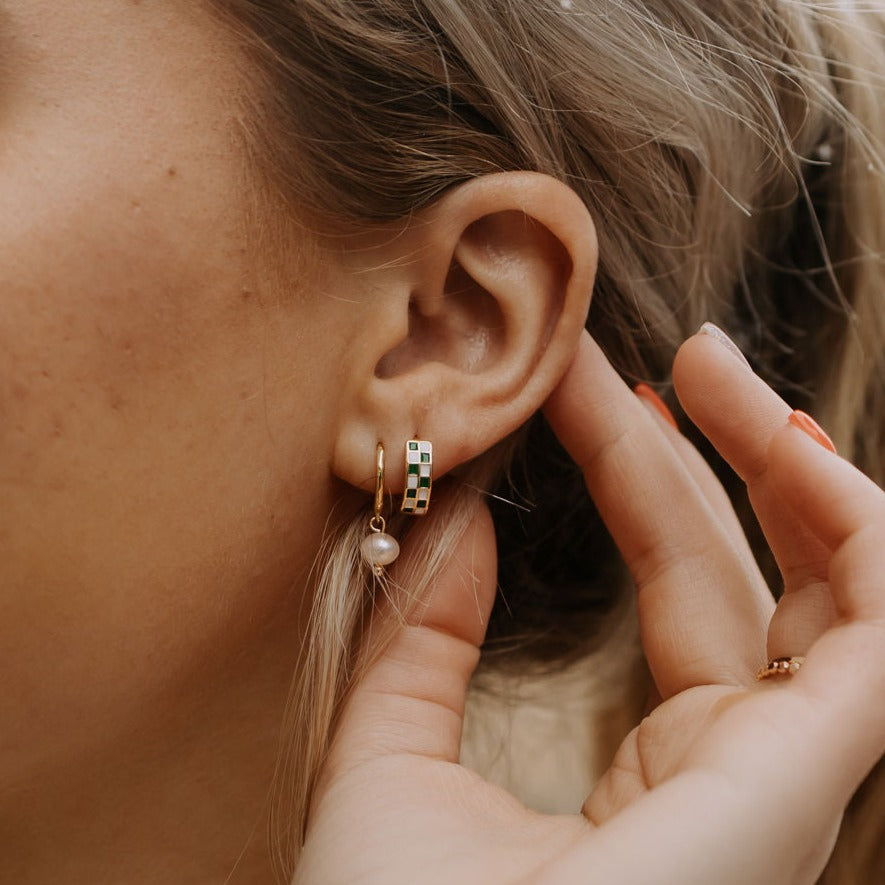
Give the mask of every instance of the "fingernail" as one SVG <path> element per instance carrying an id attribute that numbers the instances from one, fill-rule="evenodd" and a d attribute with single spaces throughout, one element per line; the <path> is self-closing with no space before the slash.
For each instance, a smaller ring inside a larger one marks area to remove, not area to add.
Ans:
<path id="1" fill-rule="evenodd" d="M 661 398 L 651 387 L 643 383 L 639 383 L 634 389 L 635 395 L 642 399 L 653 407 L 674 429 L 679 430 L 678 424 L 667 406 Z"/>
<path id="2" fill-rule="evenodd" d="M 744 355 L 738 347 L 724 331 L 713 323 L 706 322 L 699 328 L 699 334 L 705 334 L 721 343 L 724 347 L 743 363 L 752 372 L 752 368 Z"/>
<path id="3" fill-rule="evenodd" d="M 837 453 L 837 449 L 831 439 L 815 420 L 808 414 L 800 410 L 794 410 L 789 417 L 789 422 L 804 432 L 810 437 L 822 446 L 833 453 Z"/>

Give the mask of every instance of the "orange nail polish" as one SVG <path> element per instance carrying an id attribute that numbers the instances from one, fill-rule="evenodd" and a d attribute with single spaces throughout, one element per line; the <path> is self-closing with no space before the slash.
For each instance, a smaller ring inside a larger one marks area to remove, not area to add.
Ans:
<path id="1" fill-rule="evenodd" d="M 643 383 L 639 383 L 634 389 L 634 394 L 652 405 L 655 409 L 674 429 L 679 430 L 678 424 L 669 409 L 661 398 L 651 387 Z"/>
<path id="2" fill-rule="evenodd" d="M 794 410 L 789 417 L 789 422 L 804 432 L 822 446 L 832 452 L 837 453 L 836 447 L 830 438 L 815 420 L 808 414 L 800 410 Z"/>

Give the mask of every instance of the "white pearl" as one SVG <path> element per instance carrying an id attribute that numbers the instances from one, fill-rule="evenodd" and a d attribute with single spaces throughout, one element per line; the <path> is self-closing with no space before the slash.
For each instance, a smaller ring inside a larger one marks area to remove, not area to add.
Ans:
<path id="1" fill-rule="evenodd" d="M 362 541 L 360 547 L 362 557 L 370 566 L 381 566 L 390 564 L 396 560 L 400 551 L 399 545 L 395 538 L 388 534 L 381 532 L 368 534 Z"/>

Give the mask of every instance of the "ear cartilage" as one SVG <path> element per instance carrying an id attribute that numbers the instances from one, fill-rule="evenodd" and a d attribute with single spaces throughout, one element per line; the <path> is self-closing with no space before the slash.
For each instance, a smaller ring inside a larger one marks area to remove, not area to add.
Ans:
<path id="1" fill-rule="evenodd" d="M 424 440 L 410 440 L 406 443 L 405 450 L 406 471 L 405 478 L 405 487 L 401 511 L 413 515 L 424 515 L 428 511 L 432 484 L 432 443 Z"/>

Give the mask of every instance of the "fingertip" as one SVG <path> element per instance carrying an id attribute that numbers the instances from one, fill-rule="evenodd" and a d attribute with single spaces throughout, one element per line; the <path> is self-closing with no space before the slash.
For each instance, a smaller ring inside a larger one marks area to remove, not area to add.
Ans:
<path id="1" fill-rule="evenodd" d="M 676 395 L 685 414 L 710 441 L 720 454 L 745 481 L 754 482 L 765 473 L 767 466 L 767 450 L 772 437 L 786 422 L 791 411 L 790 406 L 757 375 L 748 369 L 720 341 L 708 334 L 697 334 L 682 344 L 674 360 L 673 379 Z"/>
<path id="2" fill-rule="evenodd" d="M 566 370 L 542 407 L 545 414 L 556 413 L 560 410 L 562 401 L 568 399 L 571 391 L 581 386 L 581 381 L 586 375 L 595 344 L 587 329 L 582 329 L 578 339 L 574 355 Z"/>
<path id="3" fill-rule="evenodd" d="M 706 377 L 710 357 L 717 355 L 718 349 L 710 340 L 706 340 L 697 334 L 683 341 L 675 355 L 672 368 L 672 379 L 675 392 L 682 406 L 686 409 L 686 402 L 690 402 L 690 398 L 686 401 L 686 394 L 691 394 L 695 386 L 693 383 L 696 379 Z"/>
<path id="4" fill-rule="evenodd" d="M 746 358 L 734 342 L 718 327 L 706 322 L 697 333 L 684 341 L 675 354 L 672 374 L 677 393 L 681 398 L 680 389 L 690 389 L 694 381 L 707 378 L 710 373 L 730 375 L 737 369 L 746 372 L 752 373 L 752 369 Z"/>
<path id="5" fill-rule="evenodd" d="M 718 326 L 710 322 L 704 322 L 699 330 L 696 337 L 700 338 L 705 337 L 714 341 L 739 362 L 743 367 L 752 372 L 752 367 L 743 352 L 727 333 Z"/>

